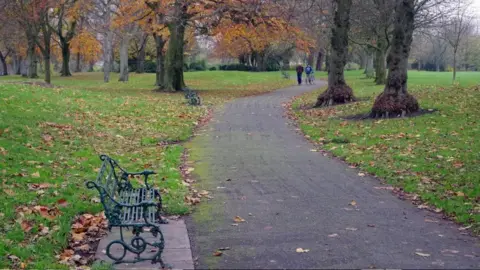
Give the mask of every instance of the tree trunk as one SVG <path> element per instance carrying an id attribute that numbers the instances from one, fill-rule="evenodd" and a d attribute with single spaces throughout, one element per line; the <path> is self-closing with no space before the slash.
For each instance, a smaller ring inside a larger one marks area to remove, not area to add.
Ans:
<path id="1" fill-rule="evenodd" d="M 13 74 L 20 75 L 21 75 L 21 65 L 22 61 L 21 57 L 20 57 L 15 53 L 12 58 L 13 58 Z"/>
<path id="2" fill-rule="evenodd" d="M 27 69 L 27 77 L 30 78 L 38 78 L 37 69 L 37 64 L 35 50 L 36 46 L 35 42 L 35 38 L 34 34 L 29 31 L 27 31 L 27 60 L 28 64 Z"/>
<path id="3" fill-rule="evenodd" d="M 69 63 L 70 59 L 70 46 L 69 42 L 65 41 L 64 39 L 60 39 L 61 45 L 62 57 L 62 61 L 61 76 L 67 77 L 72 75 L 70 71 Z"/>
<path id="4" fill-rule="evenodd" d="M 104 64 L 103 62 L 104 79 L 104 83 L 108 83 L 110 79 L 110 75 L 112 63 L 111 64 L 112 56 L 111 58 L 112 52 L 112 32 L 108 30 L 108 32 L 104 34 L 103 47 L 103 58 Z"/>
<path id="5" fill-rule="evenodd" d="M 184 58 L 184 39 L 186 23 L 187 9 L 187 5 L 177 1 L 175 4 L 175 21 L 168 25 L 170 36 L 165 65 L 165 71 L 164 88 L 168 91 L 181 91 L 185 87 L 183 70 Z"/>
<path id="6" fill-rule="evenodd" d="M 94 66 L 95 62 L 94 61 L 90 61 L 88 69 L 88 72 L 94 72 Z"/>
<path id="7" fill-rule="evenodd" d="M 313 66 L 314 60 L 314 55 L 313 53 L 309 53 L 307 59 L 307 64 L 311 66 Z"/>
<path id="8" fill-rule="evenodd" d="M 45 73 L 45 79 L 44 79 L 47 84 L 50 84 L 51 82 L 51 63 L 50 52 L 48 52 L 48 55 L 44 57 Z"/>
<path id="9" fill-rule="evenodd" d="M 119 81 L 127 82 L 129 78 L 128 59 L 128 54 L 129 42 L 130 38 L 128 34 L 124 34 L 124 35 L 121 40 L 120 49 L 120 72 Z"/>
<path id="10" fill-rule="evenodd" d="M 366 64 L 365 71 L 366 77 L 370 79 L 373 78 L 374 78 L 374 63 L 373 58 L 374 60 L 373 53 L 371 50 L 368 50 L 366 53 Z"/>
<path id="11" fill-rule="evenodd" d="M 145 45 L 142 45 L 137 55 L 136 68 L 136 73 L 140 73 L 138 74 L 144 73 L 145 54 Z"/>
<path id="12" fill-rule="evenodd" d="M 317 55 L 316 68 L 317 71 L 321 71 L 322 69 L 322 67 L 324 59 L 325 53 L 323 48 L 321 49 L 320 49 Z"/>
<path id="13" fill-rule="evenodd" d="M 2 75 L 7 76 L 8 74 L 6 59 L 6 56 L 5 58 L 0 50 L 0 60 L 2 64 Z"/>
<path id="14" fill-rule="evenodd" d="M 407 92 L 407 78 L 408 60 L 411 47 L 414 25 L 415 0 L 402 0 L 397 2 L 395 10 L 395 17 L 393 39 L 392 46 L 388 55 L 387 60 L 389 71 L 387 81 L 383 92 L 376 98 L 370 115 L 375 118 L 380 117 L 393 117 L 404 116 L 415 112 L 419 110 L 419 106 L 417 100 Z"/>
<path id="15" fill-rule="evenodd" d="M 76 56 L 76 65 L 75 72 L 81 72 L 81 56 L 79 52 L 78 52 Z"/>
<path id="16" fill-rule="evenodd" d="M 165 59 L 163 49 L 165 45 L 166 41 L 166 40 L 163 39 L 163 36 L 154 34 L 154 37 L 156 45 L 156 80 L 155 85 L 159 87 L 159 89 L 160 89 L 164 88 L 165 78 Z"/>
<path id="17" fill-rule="evenodd" d="M 328 89 L 319 96 L 315 105 L 316 107 L 347 103 L 355 100 L 352 89 L 346 84 L 344 77 L 344 68 L 347 62 L 348 48 L 348 33 L 350 25 L 349 20 L 352 0 L 336 0 L 336 8 L 334 16 L 334 24 L 331 29 L 332 33 L 331 40 L 331 51 L 328 75 Z"/>
<path id="18" fill-rule="evenodd" d="M 379 38 L 377 44 L 377 48 L 375 51 L 375 83 L 378 85 L 382 85 L 386 83 L 386 69 L 385 62 L 386 48 L 385 41 L 381 38 Z"/>
<path id="19" fill-rule="evenodd" d="M 453 82 L 457 81 L 456 80 L 457 62 L 456 64 L 457 60 L 456 62 L 457 54 L 457 48 L 454 48 L 453 59 Z"/>

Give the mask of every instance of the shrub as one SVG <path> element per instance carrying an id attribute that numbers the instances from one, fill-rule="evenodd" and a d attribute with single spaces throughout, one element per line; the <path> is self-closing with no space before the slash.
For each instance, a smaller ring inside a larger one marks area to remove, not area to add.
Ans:
<path id="1" fill-rule="evenodd" d="M 206 66 L 206 61 L 204 60 L 199 60 L 201 61 L 191 62 L 188 68 L 191 71 L 205 71 L 207 69 Z"/>
<path id="2" fill-rule="evenodd" d="M 211 67 L 207 70 L 211 71 L 215 71 L 218 69 L 214 66 L 212 67 Z"/>
<path id="3" fill-rule="evenodd" d="M 352 62 L 348 62 L 345 66 L 345 70 L 349 71 L 352 70 L 358 70 L 360 67 L 361 66 L 356 63 Z"/>

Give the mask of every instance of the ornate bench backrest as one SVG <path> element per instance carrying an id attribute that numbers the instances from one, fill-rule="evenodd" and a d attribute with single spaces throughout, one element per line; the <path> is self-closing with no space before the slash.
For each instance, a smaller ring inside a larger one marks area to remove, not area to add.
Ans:
<path id="1" fill-rule="evenodd" d="M 131 187 L 128 181 L 128 175 L 126 175 L 124 170 L 118 166 L 117 162 L 106 155 L 101 155 L 100 158 L 102 162 L 99 172 L 95 181 L 91 181 L 87 182 L 87 188 L 95 188 L 99 191 L 101 202 L 105 210 L 105 214 L 109 220 L 111 224 L 117 223 L 120 213 L 120 209 L 114 200 L 122 189 L 130 188 Z"/>

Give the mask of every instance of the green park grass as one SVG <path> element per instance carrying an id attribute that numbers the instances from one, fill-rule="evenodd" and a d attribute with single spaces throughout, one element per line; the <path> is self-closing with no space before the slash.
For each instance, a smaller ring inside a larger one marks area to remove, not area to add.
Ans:
<path id="1" fill-rule="evenodd" d="M 346 72 L 346 81 L 354 90 L 355 95 L 362 101 L 351 104 L 326 108 L 312 108 L 316 98 L 325 88 L 298 97 L 292 102 L 291 113 L 297 120 L 301 129 L 305 135 L 324 149 L 369 173 L 383 178 L 390 184 L 418 196 L 425 203 L 419 207 L 427 207 L 444 213 L 478 232 L 480 228 L 480 143 L 477 138 L 480 133 L 480 87 L 480 72 L 459 72 L 457 83 L 452 85 L 451 73 L 420 72 L 416 71 L 409 72 L 409 90 L 418 100 L 423 109 L 433 109 L 438 111 L 412 118 L 367 120 L 346 120 L 342 117 L 369 112 L 375 98 L 382 90 L 384 86 L 377 86 L 369 79 L 365 79 L 361 71 Z"/>
<path id="2" fill-rule="evenodd" d="M 179 168 L 184 148 L 180 143 L 166 146 L 160 142 L 174 142 L 188 140 L 201 119 L 207 115 L 209 106 L 187 106 L 182 93 L 163 93 L 153 92 L 154 74 L 131 74 L 131 80 L 127 83 L 117 82 L 117 75 L 112 73 L 112 82 L 104 85 L 102 73 L 80 73 L 68 78 L 54 77 L 52 82 L 57 88 L 48 88 L 20 83 L 26 79 L 16 76 L 0 77 L 0 179 L 2 187 L 0 193 L 0 268 L 19 267 L 19 262 L 14 262 L 6 257 L 13 254 L 30 269 L 68 268 L 57 263 L 56 256 L 66 247 L 71 223 L 75 215 L 86 213 L 96 213 L 102 210 L 101 205 L 93 199 L 99 195 L 85 187 L 85 181 L 95 179 L 100 164 L 99 153 L 105 153 L 118 160 L 127 170 L 136 171 L 146 168 L 157 171 L 158 175 L 152 178 L 153 184 L 162 190 L 165 210 L 170 214 L 186 214 L 190 209 L 183 201 L 188 189 L 183 185 Z M 186 73 L 186 83 L 194 89 L 198 89 L 205 105 L 218 105 L 233 98 L 257 94 L 291 85 L 292 81 L 282 80 L 279 73 L 219 72 Z M 49 210 L 49 215 L 39 214 L 35 207 Z M 44 226 L 49 228 L 48 233 L 39 233 Z"/>

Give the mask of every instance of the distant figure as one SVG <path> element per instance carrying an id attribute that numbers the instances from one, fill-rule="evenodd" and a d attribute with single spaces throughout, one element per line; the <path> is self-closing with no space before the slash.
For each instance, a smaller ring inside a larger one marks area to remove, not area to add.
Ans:
<path id="1" fill-rule="evenodd" d="M 306 83 L 313 84 L 313 67 L 312 69 L 311 65 L 307 65 L 306 69 L 305 67 L 306 79 Z"/>
<path id="2" fill-rule="evenodd" d="M 298 86 L 299 85 L 301 85 L 302 81 L 302 76 L 304 69 L 302 65 L 298 65 L 296 69 L 297 75 Z"/>

